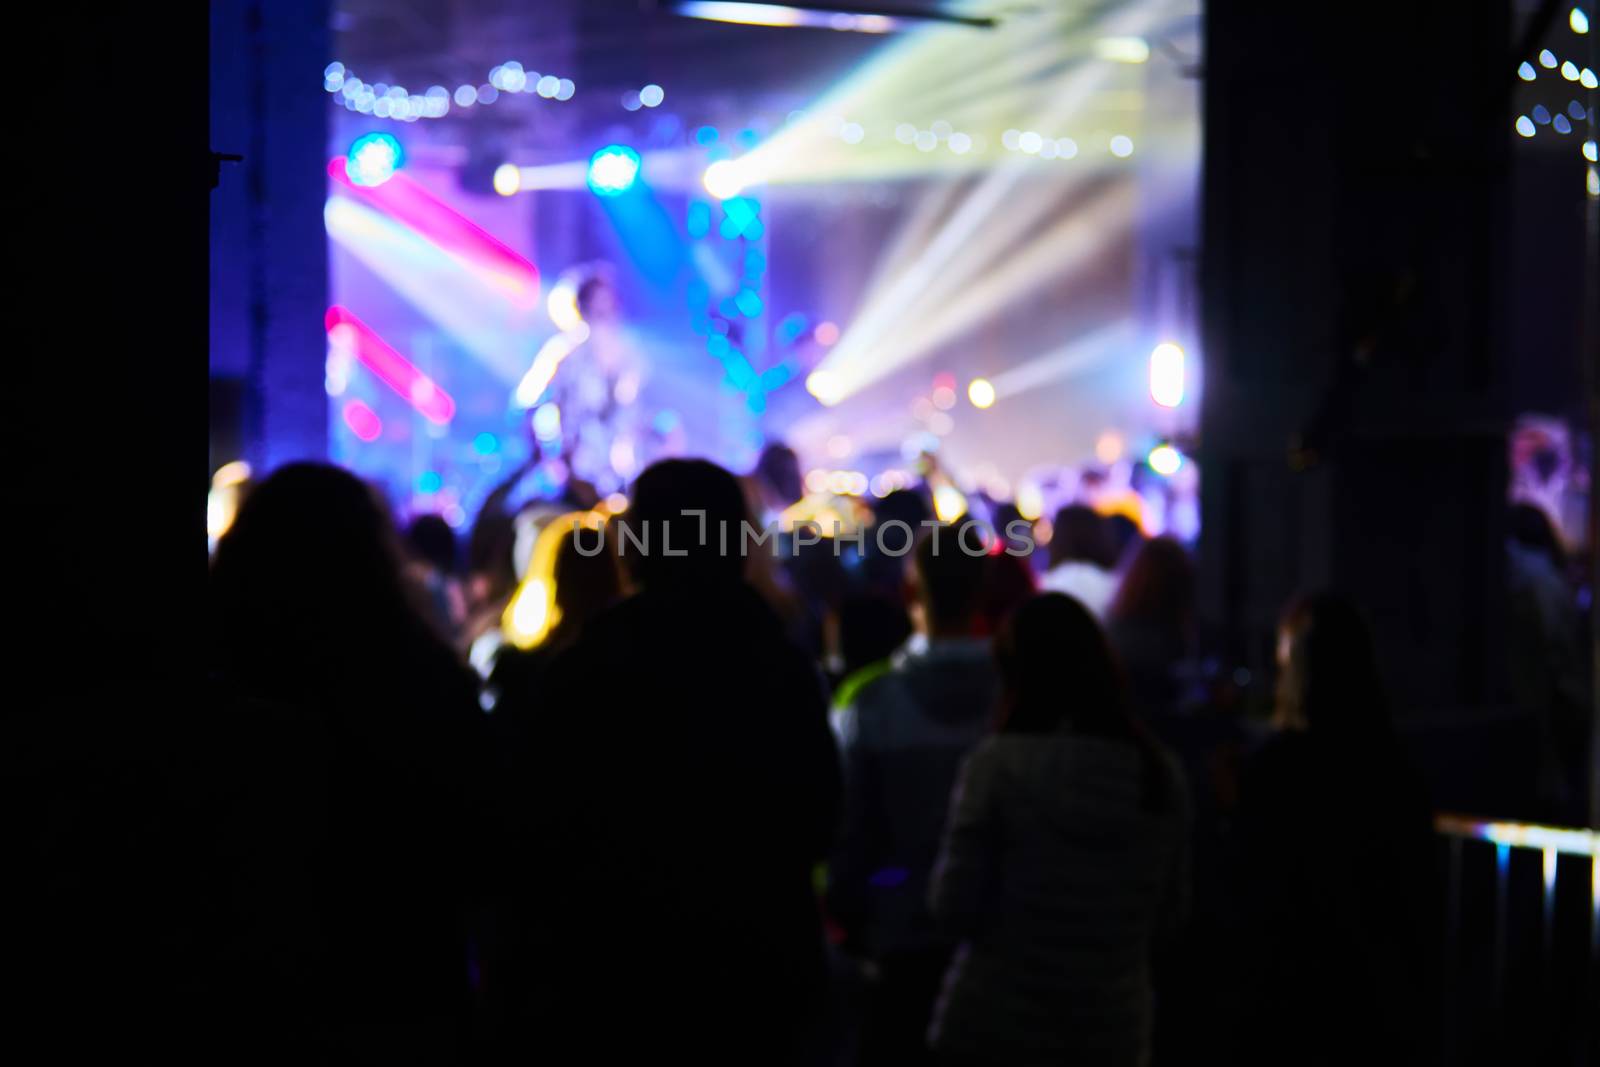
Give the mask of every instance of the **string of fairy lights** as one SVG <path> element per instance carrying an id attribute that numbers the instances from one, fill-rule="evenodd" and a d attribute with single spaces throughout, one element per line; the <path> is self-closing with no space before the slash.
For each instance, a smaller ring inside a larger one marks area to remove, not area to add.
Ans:
<path id="1" fill-rule="evenodd" d="M 1545 132 L 1558 137 L 1572 136 L 1584 128 L 1592 129 L 1593 103 L 1587 104 L 1575 95 L 1563 104 L 1558 98 L 1575 89 L 1593 92 L 1600 84 L 1600 79 L 1592 68 L 1558 56 L 1551 48 L 1544 48 L 1534 59 L 1521 61 L 1516 74 L 1525 83 L 1541 83 L 1556 90 L 1554 95 L 1519 114 L 1514 121 L 1514 129 L 1522 138 L 1533 139 Z M 1600 149 L 1592 135 L 1579 141 L 1579 149 L 1586 162 L 1586 191 L 1591 197 L 1600 197 Z M 1568 26 L 1574 36 L 1582 38 L 1590 32 L 1588 13 L 1576 6 L 1569 11 Z"/>

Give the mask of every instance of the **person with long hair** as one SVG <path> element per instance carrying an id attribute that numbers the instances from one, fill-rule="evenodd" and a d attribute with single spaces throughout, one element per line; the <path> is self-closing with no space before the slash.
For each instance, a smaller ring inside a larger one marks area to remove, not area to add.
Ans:
<path id="1" fill-rule="evenodd" d="M 1412 1062 L 1421 1054 L 1434 1003 L 1429 940 L 1434 929 L 1431 809 L 1424 784 L 1396 738 L 1371 633 L 1360 610 L 1343 596 L 1324 592 L 1291 602 L 1279 627 L 1279 669 L 1273 736 L 1246 764 L 1241 775 L 1237 831 L 1241 865 L 1237 895 L 1241 935 L 1236 954 L 1244 980 L 1241 1061 L 1343 1063 L 1376 1056 L 1388 1062 Z"/>
<path id="2" fill-rule="evenodd" d="M 1187 550 L 1174 538 L 1163 536 L 1139 543 L 1106 613 L 1106 633 L 1127 673 L 1132 699 L 1141 716 L 1159 715 L 1175 710 L 1182 696 L 1181 665 L 1193 655 L 1195 637 L 1194 608 L 1196 578 L 1194 566 Z"/>
<path id="3" fill-rule="evenodd" d="M 390 516 L 370 488 L 346 471 L 322 464 L 298 463 L 282 467 L 256 487 L 217 546 L 210 577 L 210 666 L 223 793 L 215 815 L 224 826 L 229 942 L 212 977 L 239 1033 L 252 1033 L 314 1059 L 455 1060 L 462 1051 L 471 1000 L 471 925 L 479 900 L 472 859 L 486 801 L 477 794 L 486 751 L 473 678 L 424 617 L 418 593 L 405 582 L 399 537 Z"/>
<path id="4" fill-rule="evenodd" d="M 936 1052 L 953 1064 L 1137 1064 L 1147 1059 L 1151 1018 L 1149 960 L 1153 939 L 1185 906 L 1186 795 L 1176 763 L 1134 719 L 1118 665 L 1100 627 L 1080 601 L 1049 592 L 1022 604 L 995 642 L 1002 687 L 997 732 L 978 745 L 962 770 L 929 894 L 933 915 L 962 940 L 948 974 L 929 1037 Z"/>

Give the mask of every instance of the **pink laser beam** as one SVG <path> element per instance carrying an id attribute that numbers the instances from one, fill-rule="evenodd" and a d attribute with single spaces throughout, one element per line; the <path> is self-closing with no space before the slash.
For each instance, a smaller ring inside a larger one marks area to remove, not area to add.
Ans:
<path id="1" fill-rule="evenodd" d="M 364 365 L 431 421 L 440 425 L 448 424 L 455 411 L 455 404 L 452 398 L 425 374 L 380 337 L 356 315 L 339 304 L 329 308 L 325 317 L 325 327 L 332 343 L 350 352 Z"/>
<path id="2" fill-rule="evenodd" d="M 522 306 L 536 306 L 539 296 L 539 274 L 535 265 L 400 171 L 379 186 L 359 186 L 351 181 L 346 171 L 346 157 L 340 155 L 329 162 L 328 173 L 350 195 L 369 204 L 407 226 L 444 251 L 478 268 Z"/>

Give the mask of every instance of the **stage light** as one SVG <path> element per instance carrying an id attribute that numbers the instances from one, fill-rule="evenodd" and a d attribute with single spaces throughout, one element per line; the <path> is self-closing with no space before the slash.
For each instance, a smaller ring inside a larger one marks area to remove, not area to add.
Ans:
<path id="1" fill-rule="evenodd" d="M 1569 81 L 1576 81 L 1580 78 L 1579 69 L 1576 65 L 1569 60 L 1562 63 L 1560 68 L 1560 72 L 1565 79 Z"/>
<path id="2" fill-rule="evenodd" d="M 461 107 L 470 107 L 477 101 L 477 91 L 475 86 L 465 84 L 457 87 L 454 94 L 455 103 Z"/>
<path id="3" fill-rule="evenodd" d="M 1006 149 L 1015 151 L 1020 148 L 1021 131 L 1014 129 L 1007 129 L 1002 135 L 1001 140 L 1003 145 Z"/>
<path id="4" fill-rule="evenodd" d="M 629 89 L 621 96 L 621 104 L 624 109 L 630 112 L 637 111 L 643 106 L 640 95 L 637 91 Z"/>
<path id="5" fill-rule="evenodd" d="M 1182 403 L 1185 393 L 1185 356 L 1182 347 L 1170 342 L 1164 342 L 1156 346 L 1151 352 L 1149 364 L 1149 389 L 1151 397 L 1158 405 L 1169 408 L 1176 408 Z"/>
<path id="6" fill-rule="evenodd" d="M 1540 104 L 1535 106 L 1531 113 L 1534 122 L 1540 125 L 1547 125 L 1550 121 L 1550 113 L 1544 105 Z"/>
<path id="7" fill-rule="evenodd" d="M 1147 462 L 1153 471 L 1165 477 L 1169 477 L 1177 473 L 1183 462 L 1181 453 L 1169 444 L 1163 443 L 1152 449 L 1147 457 Z"/>
<path id="8" fill-rule="evenodd" d="M 354 140 L 346 158 L 345 169 L 350 181 L 359 186 L 376 187 L 386 183 L 404 163 L 404 153 L 397 139 L 386 133 L 371 133 Z"/>
<path id="9" fill-rule="evenodd" d="M 1540 64 L 1548 69 L 1553 69 L 1557 67 L 1558 61 L 1552 52 L 1548 49 L 1544 49 L 1540 53 L 1538 57 Z"/>
<path id="10" fill-rule="evenodd" d="M 536 436 L 541 441 L 549 441 L 557 439 L 561 436 L 561 416 L 559 406 L 552 401 L 539 406 L 535 411 L 532 420 L 532 426 Z"/>
<path id="11" fill-rule="evenodd" d="M 722 160 L 713 163 L 706 169 L 702 181 L 705 188 L 711 195 L 721 200 L 737 197 L 744 187 L 744 178 L 737 163 L 730 160 Z"/>
<path id="12" fill-rule="evenodd" d="M 552 75 L 544 75 L 536 82 L 536 90 L 539 96 L 547 99 L 555 97 L 560 87 L 560 79 Z"/>
<path id="13" fill-rule="evenodd" d="M 918 151 L 929 152 L 936 148 L 938 143 L 938 137 L 930 130 L 925 130 L 918 133 L 913 142 Z"/>
<path id="14" fill-rule="evenodd" d="M 493 174 L 493 188 L 499 195 L 508 197 L 517 193 L 521 187 L 521 170 L 514 164 L 508 162 L 502 164 L 496 168 Z"/>
<path id="15" fill-rule="evenodd" d="M 958 132 L 951 135 L 948 140 L 948 146 L 952 152 L 958 155 L 964 154 L 972 148 L 971 136 L 963 132 Z"/>
<path id="16" fill-rule="evenodd" d="M 559 101 L 564 101 L 569 100 L 575 95 L 575 83 L 571 80 L 566 78 L 562 78 L 558 81 L 556 90 L 553 98 Z"/>
<path id="17" fill-rule="evenodd" d="M 1584 143 L 1582 150 L 1584 157 L 1591 162 L 1596 162 L 1600 157 L 1600 153 L 1597 153 L 1597 143 L 1593 140 L 1589 140 Z"/>
<path id="18" fill-rule="evenodd" d="M 1109 147 L 1112 154 L 1120 158 L 1126 158 L 1134 152 L 1134 145 L 1131 139 L 1124 135 L 1118 135 L 1111 138 Z"/>
<path id="19" fill-rule="evenodd" d="M 1600 197 L 1600 173 L 1594 166 L 1590 166 L 1587 170 L 1586 181 L 1586 189 L 1589 196 L 1594 197 Z"/>
<path id="20" fill-rule="evenodd" d="M 980 377 L 972 380 L 968 387 L 968 399 L 973 406 L 980 409 L 990 408 L 996 401 L 996 393 L 994 387 L 988 380 Z"/>
<path id="21" fill-rule="evenodd" d="M 840 387 L 835 376 L 828 371 L 815 371 L 806 378 L 805 387 L 815 398 L 825 405 L 830 405 L 837 402 L 840 397 Z"/>
<path id="22" fill-rule="evenodd" d="M 1515 124 L 1516 131 L 1523 137 L 1528 138 L 1535 136 L 1536 130 L 1534 123 L 1526 114 L 1518 117 Z"/>
<path id="23" fill-rule="evenodd" d="M 1589 29 L 1589 21 L 1587 15 L 1581 8 L 1573 7 L 1569 14 L 1569 25 L 1573 32 L 1579 34 L 1586 34 Z"/>
<path id="24" fill-rule="evenodd" d="M 1018 148 L 1026 154 L 1033 155 L 1039 152 L 1043 144 L 1043 137 L 1035 131 L 1027 131 L 1020 134 L 1018 141 Z"/>
<path id="25" fill-rule="evenodd" d="M 325 327 L 331 344 L 348 351 L 431 422 L 440 426 L 447 425 L 455 413 L 454 400 L 420 370 L 380 337 L 366 323 L 342 306 L 335 305 L 325 314 Z"/>
<path id="26" fill-rule="evenodd" d="M 957 399 L 953 386 L 948 384 L 940 384 L 933 389 L 931 395 L 931 402 L 938 410 L 947 411 L 955 406 Z"/>
<path id="27" fill-rule="evenodd" d="M 588 185 L 599 196 L 617 196 L 629 189 L 634 183 L 640 171 L 640 158 L 637 152 L 627 146 L 611 145 L 597 152 L 591 159 L 588 175 Z"/>
<path id="28" fill-rule="evenodd" d="M 859 144 L 864 138 L 864 129 L 859 123 L 847 122 L 840 127 L 838 137 L 847 144 Z"/>
<path id="29" fill-rule="evenodd" d="M 933 491 L 933 503 L 936 516 L 943 523 L 953 523 L 966 514 L 968 507 L 966 497 L 956 487 L 949 485 L 940 485 Z"/>
<path id="30" fill-rule="evenodd" d="M 1521 79 L 1525 81 L 1534 81 L 1536 78 L 1536 71 L 1530 63 L 1523 61 L 1518 68 L 1518 74 Z"/>
<path id="31" fill-rule="evenodd" d="M 1567 113 L 1574 122 L 1584 122 L 1587 118 L 1587 110 L 1578 100 L 1573 100 L 1569 102 Z"/>
<path id="32" fill-rule="evenodd" d="M 483 432 L 475 436 L 473 444 L 474 450 L 480 455 L 486 456 L 495 453 L 499 447 L 499 441 L 493 433 Z"/>
<path id="33" fill-rule="evenodd" d="M 645 86 L 639 91 L 639 100 L 644 107 L 651 108 L 659 106 L 664 101 L 664 91 L 661 86 L 652 83 Z"/>
<path id="34" fill-rule="evenodd" d="M 1600 85 L 1600 81 L 1592 69 L 1586 67 L 1580 73 L 1580 83 L 1584 88 L 1593 89 Z"/>
<path id="35" fill-rule="evenodd" d="M 953 24 L 981 28 L 991 28 L 997 24 L 993 18 L 952 14 L 934 11 L 888 15 L 876 13 L 861 13 L 753 2 L 734 2 L 730 0 L 678 0 L 670 6 L 675 14 L 706 20 L 769 27 L 801 27 L 824 28 L 839 31 L 882 34 L 919 25 Z"/>
<path id="36" fill-rule="evenodd" d="M 1137 64 L 1147 62 L 1151 50 L 1144 38 L 1136 36 L 1102 37 L 1096 42 L 1095 51 L 1098 58 L 1114 62 Z"/>
<path id="37" fill-rule="evenodd" d="M 367 405 L 359 399 L 353 399 L 344 406 L 342 416 L 347 426 L 360 440 L 370 443 L 378 438 L 382 431 L 382 422 L 378 415 Z"/>

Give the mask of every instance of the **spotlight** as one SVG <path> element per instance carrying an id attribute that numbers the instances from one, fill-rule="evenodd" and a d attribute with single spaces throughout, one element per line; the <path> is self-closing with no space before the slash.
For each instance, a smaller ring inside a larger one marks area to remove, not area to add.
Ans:
<path id="1" fill-rule="evenodd" d="M 1149 366 L 1149 388 L 1151 397 L 1158 405 L 1169 408 L 1176 408 L 1183 402 L 1185 390 L 1185 355 L 1182 348 L 1170 341 L 1156 345 L 1151 354 Z"/>
<path id="2" fill-rule="evenodd" d="M 703 185 L 710 194 L 720 200 L 728 199 L 739 195 L 745 184 L 743 176 L 737 163 L 727 160 L 713 162 L 705 172 L 703 178 Z"/>
<path id="3" fill-rule="evenodd" d="M 362 136 L 353 142 L 347 155 L 346 172 L 352 183 L 359 186 L 376 187 L 389 180 L 404 163 L 404 153 L 398 141 L 392 135 L 385 133 L 372 133 Z"/>
<path id="4" fill-rule="evenodd" d="M 637 152 L 625 146 L 613 145 L 597 151 L 591 160 L 588 175 L 588 185 L 599 196 L 618 196 L 634 184 L 640 168 L 640 158 Z"/>
<path id="5" fill-rule="evenodd" d="M 980 409 L 987 409 L 995 403 L 996 395 L 994 387 L 986 378 L 974 378 L 968 386 L 968 397 L 973 406 Z"/>
<path id="6" fill-rule="evenodd" d="M 510 197 L 519 191 L 521 184 L 521 178 L 520 169 L 514 164 L 507 162 L 496 168 L 493 175 L 493 186 L 495 191 L 502 196 Z"/>
<path id="7" fill-rule="evenodd" d="M 1163 443 L 1152 449 L 1147 457 L 1147 462 L 1153 471 L 1161 475 L 1169 477 L 1174 474 L 1181 468 L 1183 460 L 1178 450 L 1169 444 Z"/>

